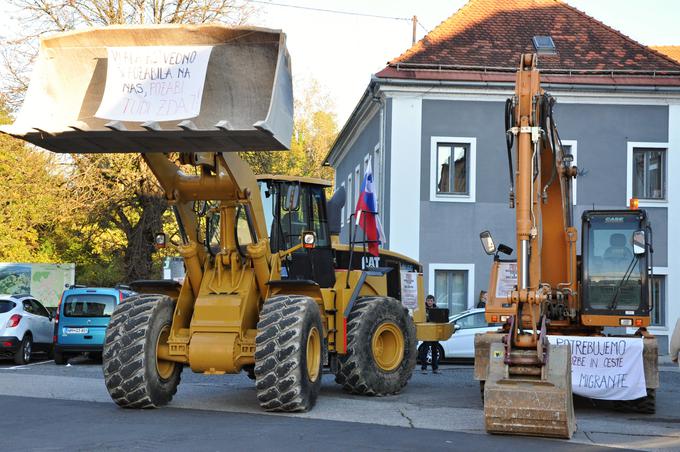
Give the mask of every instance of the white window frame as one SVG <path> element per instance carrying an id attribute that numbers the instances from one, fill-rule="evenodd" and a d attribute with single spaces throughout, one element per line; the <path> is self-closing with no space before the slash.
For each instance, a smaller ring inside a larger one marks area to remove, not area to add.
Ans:
<path id="1" fill-rule="evenodd" d="M 344 203 L 341 209 L 341 228 L 343 225 L 344 227 L 344 221 L 342 221 L 345 217 L 346 207 L 347 202 Z M 344 181 L 340 184 L 340 188 L 345 188 L 345 183 Z"/>
<path id="2" fill-rule="evenodd" d="M 661 200 L 639 199 L 639 207 L 667 207 L 669 202 L 669 176 L 668 167 L 670 147 L 668 142 L 627 142 L 627 154 L 626 177 L 626 193 L 625 206 L 629 206 L 629 201 L 632 197 L 633 173 L 633 153 L 635 148 L 664 148 L 666 153 L 665 166 L 666 173 L 664 177 L 665 189 L 665 195 L 666 199 Z"/>
<path id="3" fill-rule="evenodd" d="M 382 213 L 381 204 L 382 195 L 383 191 L 382 184 L 382 167 L 380 143 L 377 143 L 373 150 L 373 166 L 372 164 L 374 186 L 376 203 L 378 211 Z"/>
<path id="4" fill-rule="evenodd" d="M 476 202 L 476 137 L 470 137 L 431 136 L 431 143 L 430 168 L 430 201 L 435 202 Z M 468 186 L 469 192 L 467 195 L 445 194 L 438 194 L 436 189 L 438 172 L 437 161 L 437 149 L 439 143 L 456 143 L 468 145 L 469 151 L 469 165 Z"/>
<path id="5" fill-rule="evenodd" d="M 668 314 L 669 310 L 668 301 L 668 276 L 669 274 L 668 267 L 653 267 L 653 272 L 654 276 L 663 276 L 666 278 L 664 286 L 664 290 L 663 299 L 665 303 L 664 310 L 665 317 L 663 326 L 657 325 L 651 325 L 647 328 L 652 331 L 662 332 L 666 332 L 675 325 L 669 325 L 669 318 Z M 635 330 L 634 328 L 631 330 Z"/>
<path id="6" fill-rule="evenodd" d="M 360 194 L 362 178 L 361 169 L 361 163 L 355 167 L 354 174 L 354 188 L 353 186 L 354 194 L 354 201 L 351 206 L 352 210 L 352 213 L 354 213 L 358 200 Z"/>
<path id="7" fill-rule="evenodd" d="M 577 140 L 561 140 L 563 146 L 570 146 L 570 151 L 573 157 L 572 165 L 577 167 Z M 573 199 L 573 206 L 577 206 L 577 192 L 578 194 L 577 188 L 578 174 L 577 177 L 572 179 L 572 185 L 573 191 L 572 195 Z"/>
<path id="8" fill-rule="evenodd" d="M 351 170 L 347 177 L 347 191 L 346 202 L 347 206 L 346 215 L 346 221 L 348 225 L 351 219 L 352 209 L 352 187 L 353 189 L 352 180 L 352 173 Z"/>
<path id="9" fill-rule="evenodd" d="M 430 263 L 428 266 L 428 287 L 429 293 L 434 295 L 435 291 L 435 270 L 463 270 L 468 272 L 467 287 L 467 309 L 472 309 L 475 305 L 475 300 L 474 296 L 475 288 L 475 264 L 453 263 Z"/>

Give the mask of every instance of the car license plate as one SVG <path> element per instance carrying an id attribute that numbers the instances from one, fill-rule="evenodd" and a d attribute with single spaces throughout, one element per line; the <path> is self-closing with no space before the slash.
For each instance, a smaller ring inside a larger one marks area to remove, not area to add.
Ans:
<path id="1" fill-rule="evenodd" d="M 64 329 L 66 334 L 84 334 L 88 333 L 88 329 L 86 328 L 66 328 Z"/>

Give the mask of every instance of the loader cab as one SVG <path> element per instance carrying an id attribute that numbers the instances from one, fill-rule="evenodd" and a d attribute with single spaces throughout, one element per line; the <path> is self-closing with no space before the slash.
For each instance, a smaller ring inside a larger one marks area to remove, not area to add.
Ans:
<path id="1" fill-rule="evenodd" d="M 258 178 L 267 228 L 269 232 L 271 252 L 275 253 L 288 250 L 300 244 L 304 232 L 314 232 L 314 247 L 297 249 L 282 262 L 282 279 L 313 281 L 323 287 L 332 287 L 335 283 L 334 258 L 329 230 L 325 189 L 331 184 L 324 180 L 308 178 L 298 178 L 283 176 L 260 176 Z"/>
<path id="2" fill-rule="evenodd" d="M 623 210 L 621 211 L 585 211 L 582 217 L 582 284 L 581 291 L 583 323 L 598 326 L 616 326 L 645 327 L 649 325 L 650 297 L 650 254 L 652 250 L 652 235 L 645 210 Z"/>

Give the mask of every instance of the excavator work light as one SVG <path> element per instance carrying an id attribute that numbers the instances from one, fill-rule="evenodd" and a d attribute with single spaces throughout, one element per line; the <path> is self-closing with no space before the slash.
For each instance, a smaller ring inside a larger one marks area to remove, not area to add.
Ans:
<path id="1" fill-rule="evenodd" d="M 638 210 L 639 208 L 639 202 L 638 198 L 630 198 L 629 202 L 629 206 L 630 210 Z"/>

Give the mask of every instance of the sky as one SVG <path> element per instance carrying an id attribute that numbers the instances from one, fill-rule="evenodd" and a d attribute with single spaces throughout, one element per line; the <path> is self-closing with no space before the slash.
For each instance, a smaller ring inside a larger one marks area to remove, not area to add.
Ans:
<path id="1" fill-rule="evenodd" d="M 465 4 L 467 0 L 261 0 L 240 0 L 250 2 L 258 11 L 251 20 L 250 24 L 283 30 L 287 35 L 287 46 L 291 55 L 296 91 L 312 80 L 317 80 L 334 103 L 340 127 L 349 116 L 369 83 L 371 75 L 381 70 L 387 63 L 410 47 L 412 38 L 412 25 L 410 18 L 415 15 L 418 19 L 417 40 Z M 645 45 L 680 45 L 680 0 L 566 0 L 566 2 Z M 0 0 L 0 25 L 7 37 L 17 27 L 5 0 Z M 401 20 L 307 10 L 298 7 L 326 9 L 371 15 L 388 16 Z M 297 7 L 278 6 L 283 4 Z"/>

